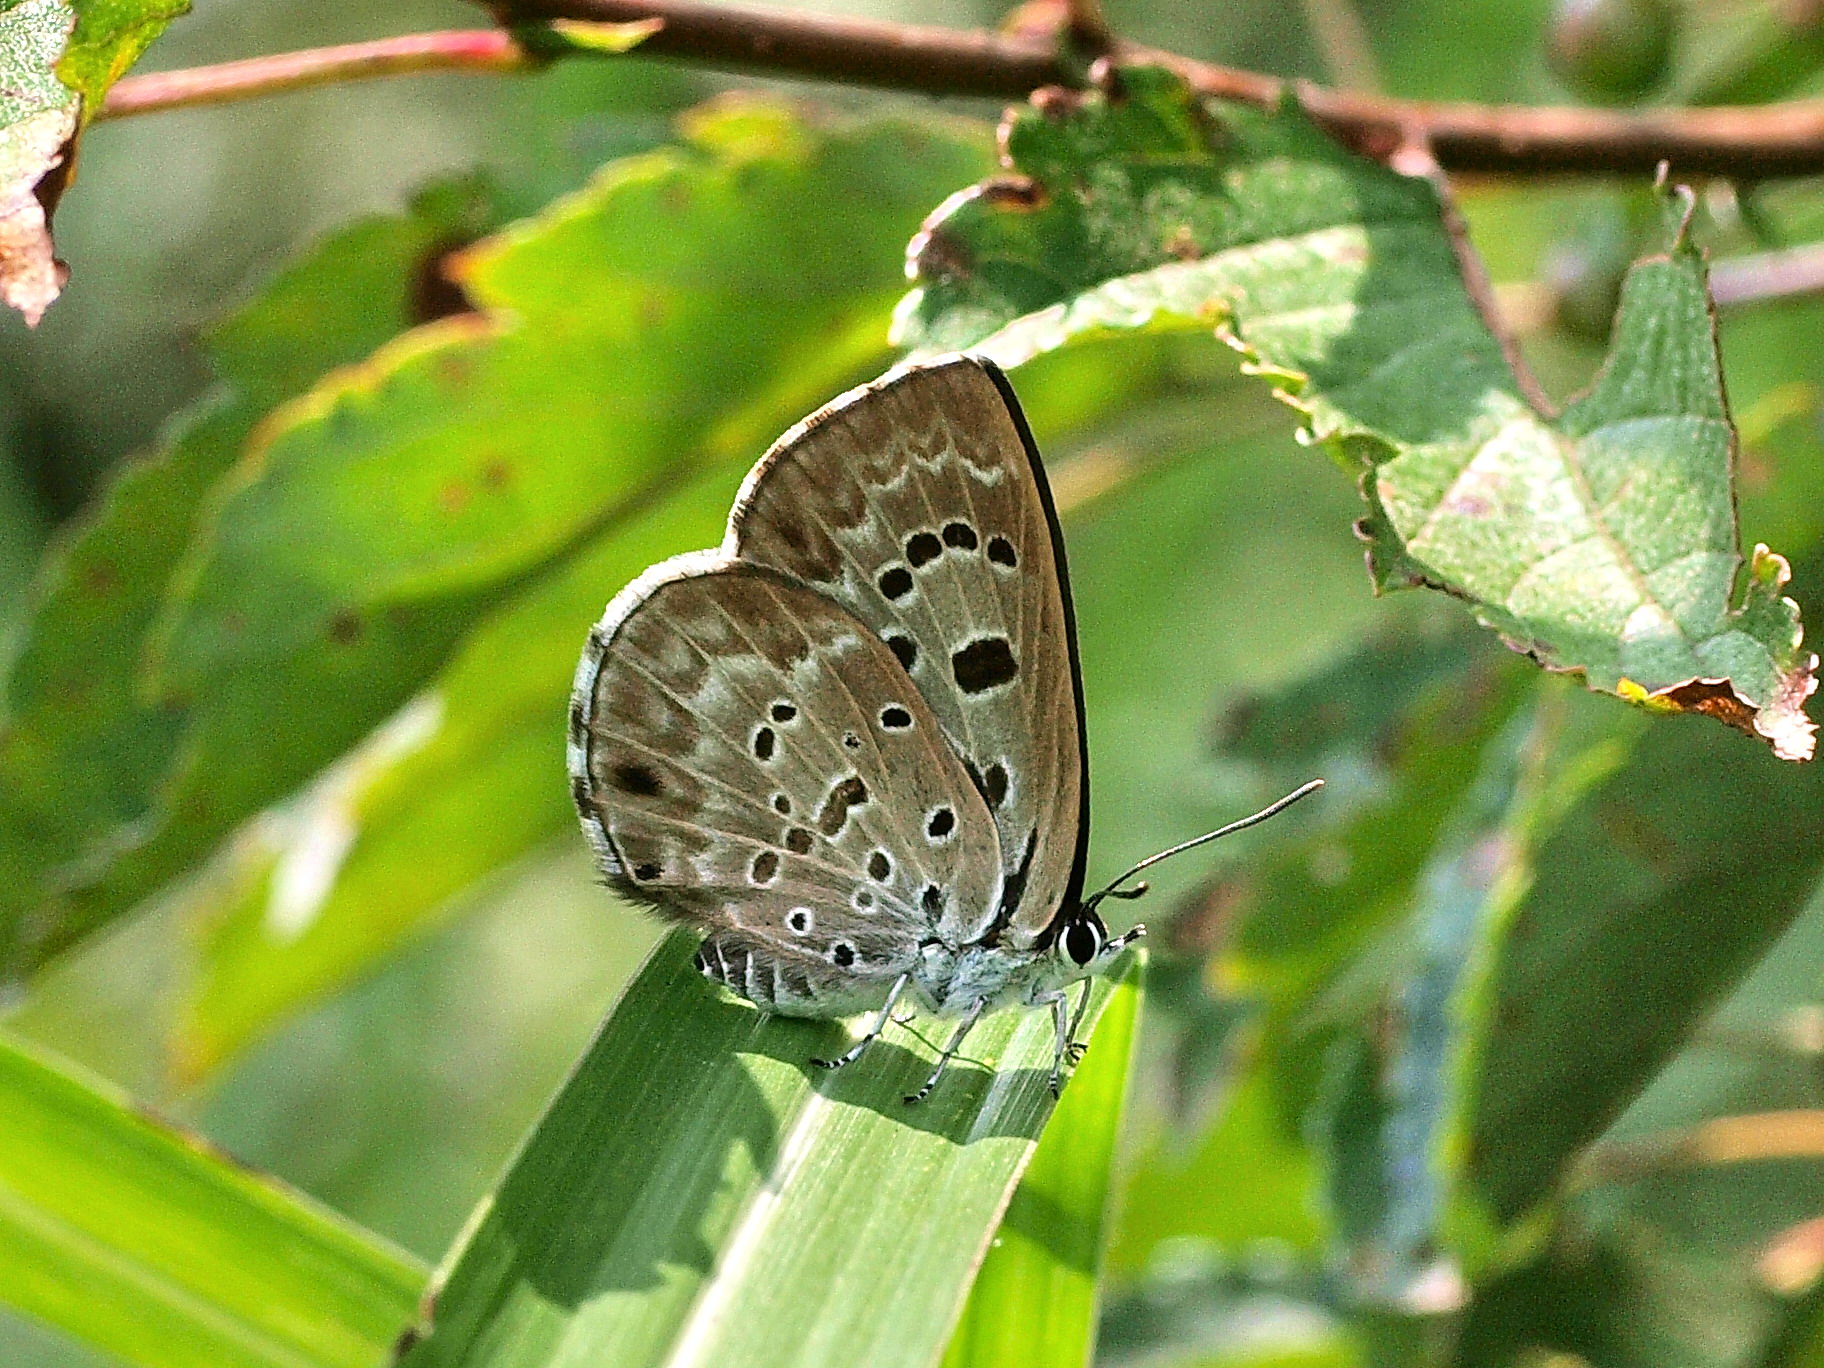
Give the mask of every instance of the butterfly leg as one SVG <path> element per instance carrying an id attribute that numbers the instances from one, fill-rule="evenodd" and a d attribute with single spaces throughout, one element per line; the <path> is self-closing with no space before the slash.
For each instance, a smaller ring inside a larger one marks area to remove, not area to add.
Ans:
<path id="1" fill-rule="evenodd" d="M 987 999 L 977 999 L 959 1024 L 940 1056 L 933 1072 L 923 1085 L 914 1093 L 905 1096 L 903 1100 L 908 1104 L 915 1104 L 924 1100 L 934 1089 L 965 1038 L 977 1023 L 987 1004 Z"/>
<path id="2" fill-rule="evenodd" d="M 901 975 L 894 983 L 885 1002 L 869 1028 L 858 1042 L 841 1056 L 835 1059 L 814 1058 L 812 1062 L 821 1067 L 833 1070 L 854 1062 L 882 1032 L 887 1022 L 893 1019 L 892 1013 L 897 1001 L 909 982 L 910 973 Z"/>
<path id="3" fill-rule="evenodd" d="M 1068 1034 L 1069 1042 L 1066 1048 L 1066 1054 L 1071 1065 L 1076 1065 L 1087 1050 L 1087 1043 L 1077 1039 L 1077 1034 L 1086 1014 L 1092 991 L 1092 982 L 1087 978 L 1082 981 L 1082 991 L 1076 1008 L 1070 1022 Z"/>
<path id="4" fill-rule="evenodd" d="M 1049 1086 L 1054 1099 L 1060 1096 L 1062 1085 L 1062 1074 L 1065 1057 L 1069 1052 L 1072 1031 L 1066 995 L 1060 990 L 1036 1000 L 1034 1005 L 1047 1004 L 1051 1006 L 1056 1036 L 1053 1063 L 1049 1080 Z"/>

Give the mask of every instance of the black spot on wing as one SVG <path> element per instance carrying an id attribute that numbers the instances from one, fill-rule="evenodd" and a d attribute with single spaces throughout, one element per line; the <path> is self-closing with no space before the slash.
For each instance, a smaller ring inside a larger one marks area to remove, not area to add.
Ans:
<path id="1" fill-rule="evenodd" d="M 818 814 L 817 820 L 819 828 L 827 837 L 835 837 L 846 825 L 851 809 L 868 803 L 869 795 L 865 783 L 857 776 L 850 776 L 833 786 Z"/>
<path id="2" fill-rule="evenodd" d="M 779 865 L 779 858 L 776 852 L 764 849 L 755 856 L 750 870 L 752 882 L 763 886 L 771 883 L 776 876 Z"/>
<path id="3" fill-rule="evenodd" d="M 904 669 L 908 671 L 912 670 L 916 662 L 918 653 L 916 644 L 910 637 L 903 634 L 892 634 L 885 639 L 887 644 Z"/>
<path id="4" fill-rule="evenodd" d="M 783 724 L 791 722 L 797 715 L 797 708 L 791 703 L 782 701 L 773 704 L 770 711 L 773 721 Z"/>
<path id="5" fill-rule="evenodd" d="M 957 686 L 966 694 L 974 695 L 1005 685 L 1017 677 L 1019 668 L 1007 638 L 991 637 L 974 640 L 953 653 L 951 660 L 953 675 Z"/>
<path id="6" fill-rule="evenodd" d="M 1006 537 L 996 536 L 989 540 L 987 550 L 988 559 L 995 564 L 1010 569 L 1017 566 L 1018 558 L 1013 544 Z"/>
<path id="7" fill-rule="evenodd" d="M 659 794 L 663 786 L 659 774 L 649 766 L 635 762 L 616 765 L 610 772 L 615 786 L 624 792 L 635 796 L 648 797 Z"/>
<path id="8" fill-rule="evenodd" d="M 892 865 L 889 857 L 885 851 L 876 850 L 870 854 L 867 864 L 868 875 L 877 882 L 884 883 L 890 879 L 892 872 Z"/>
<path id="9" fill-rule="evenodd" d="M 975 551 L 979 544 L 975 530 L 967 524 L 959 521 L 950 523 L 945 526 L 942 533 L 942 539 L 945 545 L 953 549 L 968 551 Z"/>
<path id="10" fill-rule="evenodd" d="M 956 823 L 954 811 L 948 807 L 940 807 L 931 813 L 927 823 L 927 836 L 934 840 L 941 840 L 949 836 L 954 830 Z"/>
<path id="11" fill-rule="evenodd" d="M 909 728 L 912 722 L 910 713 L 904 708 L 898 705 L 889 705 L 880 712 L 880 724 L 884 729 L 893 730 Z"/>
<path id="12" fill-rule="evenodd" d="M 877 581 L 880 592 L 890 600 L 897 600 L 911 592 L 914 584 L 911 574 L 905 567 L 896 565 L 882 572 Z"/>
<path id="13" fill-rule="evenodd" d="M 1009 775 L 1005 766 L 997 761 L 989 766 L 978 787 L 991 810 L 998 810 L 1006 798 L 1009 786 Z"/>
<path id="14" fill-rule="evenodd" d="M 763 726 L 755 734 L 753 740 L 753 751 L 757 759 L 763 762 L 770 761 L 775 752 L 776 736 L 772 728 Z"/>
<path id="15" fill-rule="evenodd" d="M 785 839 L 786 848 L 796 854 L 808 854 L 812 845 L 812 834 L 808 829 L 800 827 L 792 827 L 787 833 Z"/>
<path id="16" fill-rule="evenodd" d="M 633 873 L 635 879 L 644 882 L 650 882 L 659 878 L 662 871 L 659 864 L 651 862 L 645 862 L 634 866 Z"/>
<path id="17" fill-rule="evenodd" d="M 913 569 L 920 568 L 942 555 L 943 547 L 937 536 L 929 532 L 920 532 L 908 539 L 905 549 L 906 559 Z"/>

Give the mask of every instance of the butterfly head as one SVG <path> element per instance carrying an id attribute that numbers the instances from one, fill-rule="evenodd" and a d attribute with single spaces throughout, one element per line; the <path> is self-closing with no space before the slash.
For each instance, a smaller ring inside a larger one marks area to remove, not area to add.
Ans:
<path id="1" fill-rule="evenodd" d="M 1127 947 L 1145 935 L 1144 925 L 1137 925 L 1125 934 L 1111 938 L 1094 905 L 1085 905 L 1068 914 L 1059 928 L 1051 946 L 1055 972 L 1059 982 L 1067 982 L 1104 972 Z"/>

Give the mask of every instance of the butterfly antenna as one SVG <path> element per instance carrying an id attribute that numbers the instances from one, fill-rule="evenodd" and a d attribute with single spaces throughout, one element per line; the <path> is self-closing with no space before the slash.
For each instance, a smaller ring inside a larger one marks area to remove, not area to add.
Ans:
<path id="1" fill-rule="evenodd" d="M 1129 890 L 1119 887 L 1147 868 L 1197 847 L 1264 822 L 1325 785 L 1323 779 L 1314 779 L 1255 813 L 1143 859 L 1089 898 L 1083 905 L 1085 910 L 1091 910 L 1105 898 L 1133 899 L 1142 896 L 1149 886 L 1143 882 Z"/>

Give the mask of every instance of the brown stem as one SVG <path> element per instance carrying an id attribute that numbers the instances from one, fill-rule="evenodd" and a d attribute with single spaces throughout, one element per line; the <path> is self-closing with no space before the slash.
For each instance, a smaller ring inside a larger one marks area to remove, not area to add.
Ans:
<path id="1" fill-rule="evenodd" d="M 1316 120 L 1349 145 L 1381 159 L 1422 141 L 1446 170 L 1528 174 L 1611 172 L 1649 175 L 1661 160 L 1671 160 L 1675 174 L 1757 178 L 1824 173 L 1824 101 L 1799 101 L 1765 106 L 1623 111 L 1408 101 L 1301 85 L 1297 95 Z M 615 23 L 657 19 L 664 24 L 635 50 L 635 55 L 931 94 L 1016 99 L 1043 85 L 1072 83 L 1072 75 L 1055 42 L 1034 34 L 968 32 L 682 0 L 496 0 L 495 12 L 506 25 L 563 18 Z M 245 97 L 301 85 L 407 71 L 446 69 L 516 70 L 529 64 L 524 51 L 505 33 L 424 34 L 122 80 L 102 111 L 111 116 Z M 1157 62 L 1175 69 L 1203 93 L 1264 105 L 1280 100 L 1285 85 L 1278 79 L 1121 43 L 1116 50 L 1123 60 Z"/>
<path id="2" fill-rule="evenodd" d="M 423 33 L 255 58 L 209 66 L 128 77 L 114 84 L 96 118 L 102 119 L 231 101 L 297 88 L 406 73 L 445 70 L 510 72 L 527 69 L 535 64 L 508 32 L 494 29 Z"/>

